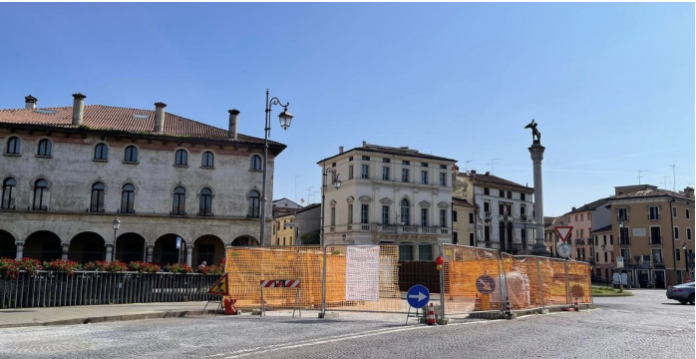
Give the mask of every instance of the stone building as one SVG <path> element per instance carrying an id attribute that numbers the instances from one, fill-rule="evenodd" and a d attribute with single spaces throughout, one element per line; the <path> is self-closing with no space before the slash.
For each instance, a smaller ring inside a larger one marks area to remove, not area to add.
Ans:
<path id="1" fill-rule="evenodd" d="M 625 268 L 621 270 L 628 274 L 629 280 L 635 287 L 646 287 L 650 285 L 657 288 L 664 288 L 668 285 L 683 283 L 688 277 L 692 278 L 693 270 L 690 266 L 693 262 L 694 244 L 693 230 L 694 226 L 694 188 L 688 187 L 679 192 L 658 189 L 655 185 L 645 185 L 621 186 L 615 187 L 615 195 L 610 201 L 614 239 L 613 250 L 615 257 L 622 256 Z"/>
<path id="2" fill-rule="evenodd" d="M 422 153 L 407 147 L 391 147 L 368 144 L 363 141 L 363 145 L 344 152 L 341 146 L 338 153 L 317 163 L 322 169 L 325 187 L 324 228 L 326 244 L 343 243 L 366 244 L 400 244 L 400 256 L 402 260 L 433 260 L 437 250 L 434 244 L 451 243 L 452 186 L 450 172 L 456 160 Z M 337 190 L 333 184 L 336 178 L 342 182 Z"/>
<path id="3" fill-rule="evenodd" d="M 263 140 L 237 133 L 239 110 L 229 110 L 229 129 L 222 129 L 165 112 L 165 103 L 157 102 L 154 110 L 133 109 L 100 105 L 85 105 L 85 95 L 75 93 L 72 107 L 36 108 L 37 98 L 27 96 L 24 109 L 0 110 L 0 182 L 2 186 L 2 202 L 0 208 L 0 257 L 29 257 L 45 260 L 65 258 L 82 262 L 96 260 L 146 261 L 165 264 L 179 261 L 195 265 L 202 261 L 220 263 L 226 246 L 259 243 Z M 267 197 L 272 198 L 274 159 L 286 146 L 276 142 L 269 142 Z M 121 222 L 117 231 L 112 224 L 117 216 Z M 268 219 L 266 232 L 270 238 L 271 223 Z M 180 249 L 176 248 L 177 238 L 181 238 Z M 272 213 L 269 201 L 265 213 Z"/>
<path id="4" fill-rule="evenodd" d="M 455 182 L 453 191 L 455 197 L 465 199 L 478 208 L 476 219 L 476 243 L 477 247 L 495 248 L 501 251 L 516 254 L 526 254 L 530 252 L 534 244 L 534 204 L 533 199 L 534 189 L 493 175 L 488 172 L 480 174 L 472 170 L 467 173 L 460 173 L 455 176 Z"/>

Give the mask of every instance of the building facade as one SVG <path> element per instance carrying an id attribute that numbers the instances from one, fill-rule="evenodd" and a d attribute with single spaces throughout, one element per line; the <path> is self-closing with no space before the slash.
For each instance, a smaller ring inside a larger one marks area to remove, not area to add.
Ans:
<path id="1" fill-rule="evenodd" d="M 571 211 L 564 215 L 565 218 L 563 222 L 567 226 L 572 226 L 573 228 L 568 238 L 568 242 L 572 245 L 572 258 L 576 260 L 589 262 L 594 265 L 595 258 L 594 254 L 595 250 L 593 232 L 596 229 L 603 228 L 611 224 L 611 213 L 608 207 L 609 198 L 603 198 L 577 208 L 573 207 Z"/>
<path id="2" fill-rule="evenodd" d="M 452 200 L 453 211 L 452 212 L 452 226 L 453 230 L 452 235 L 452 243 L 476 247 L 476 219 L 478 208 L 474 205 L 470 203 L 465 199 L 454 197 Z"/>
<path id="3" fill-rule="evenodd" d="M 480 247 L 493 248 L 515 254 L 529 254 L 534 244 L 534 206 L 533 199 L 534 189 L 492 175 L 488 172 L 480 174 L 473 170 L 467 173 L 459 173 L 455 178 L 454 197 L 465 199 L 478 208 L 478 213 L 475 217 L 475 231 L 476 245 Z"/>
<path id="4" fill-rule="evenodd" d="M 592 277 L 594 282 L 603 283 L 607 284 L 611 283 L 613 271 L 615 266 L 614 243 L 613 229 L 611 224 L 594 230 L 592 232 L 594 243 L 593 255 L 594 257 L 594 272 Z"/>
<path id="5" fill-rule="evenodd" d="M 0 181 L 2 185 L 2 202 L 0 208 L 0 257 L 29 257 L 44 260 L 63 258 L 83 262 L 97 260 L 145 261 L 165 264 L 179 262 L 195 265 L 199 262 L 220 263 L 227 245 L 254 245 L 259 242 L 263 140 L 237 133 L 239 110 L 229 110 L 229 128 L 225 130 L 165 112 L 165 104 L 156 102 L 154 111 L 97 105 L 85 105 L 85 95 L 75 94 L 72 107 L 36 108 L 37 99 L 28 95 L 24 109 L 0 110 Z M 272 199 L 274 159 L 286 146 L 272 141 L 269 146 L 267 190 Z M 117 230 L 113 224 L 117 216 L 121 222 Z M 271 220 L 266 231 L 270 239 Z M 271 213 L 269 201 L 266 213 Z"/>
<path id="6" fill-rule="evenodd" d="M 614 231 L 614 253 L 616 257 L 622 256 L 625 268 L 621 271 L 628 273 L 632 286 L 663 288 L 667 286 L 682 283 L 689 277 L 693 278 L 689 267 L 694 251 L 693 229 L 694 225 L 694 189 L 689 187 L 679 192 L 663 190 L 651 185 L 635 185 L 615 187 L 615 195 L 610 202 L 612 217 L 612 227 Z"/>
<path id="7" fill-rule="evenodd" d="M 386 243 L 399 244 L 401 260 L 431 260 L 436 254 L 436 248 L 432 244 L 451 243 L 452 186 L 450 172 L 456 160 L 421 153 L 407 147 L 392 147 L 373 145 L 363 142 L 362 146 L 344 152 L 341 146 L 338 154 L 317 162 L 322 169 L 324 189 L 323 208 L 325 244 L 340 243 L 369 244 Z M 336 180 L 340 180 L 340 187 L 336 188 Z"/>

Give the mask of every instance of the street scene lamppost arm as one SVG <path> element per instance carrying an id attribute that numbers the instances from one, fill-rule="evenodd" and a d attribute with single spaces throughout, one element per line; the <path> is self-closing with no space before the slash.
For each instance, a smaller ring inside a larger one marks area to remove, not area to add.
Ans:
<path id="1" fill-rule="evenodd" d="M 259 241 L 261 246 L 265 246 L 265 219 L 266 197 L 266 177 L 267 169 L 268 147 L 268 137 L 270 136 L 271 122 L 271 114 L 272 106 L 277 105 L 284 107 L 284 111 L 279 115 L 280 125 L 285 131 L 290 126 L 293 116 L 287 109 L 290 103 L 288 102 L 284 104 L 276 97 L 270 98 L 269 100 L 269 90 L 267 89 L 266 94 L 266 98 L 264 140 L 263 165 L 262 176 L 262 189 L 260 215 L 261 219 L 260 224 L 260 237 Z"/>

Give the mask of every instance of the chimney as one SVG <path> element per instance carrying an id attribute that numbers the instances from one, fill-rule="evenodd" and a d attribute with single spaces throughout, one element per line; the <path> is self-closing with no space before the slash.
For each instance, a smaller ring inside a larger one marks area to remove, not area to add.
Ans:
<path id="1" fill-rule="evenodd" d="M 229 114 L 229 118 L 228 137 L 236 140 L 238 136 L 238 131 L 237 133 L 238 125 L 238 116 L 240 112 L 239 110 L 235 109 L 232 109 L 228 110 Z"/>
<path id="2" fill-rule="evenodd" d="M 72 125 L 78 126 L 83 124 L 84 116 L 84 100 L 86 96 L 80 93 L 76 93 L 72 95 L 74 97 Z"/>
<path id="3" fill-rule="evenodd" d="M 339 146 L 339 154 L 342 154 L 344 151 L 344 146 Z"/>
<path id="4" fill-rule="evenodd" d="M 471 175 L 476 175 L 477 171 L 476 173 L 476 170 L 473 169 L 469 171 Z"/>
<path id="5" fill-rule="evenodd" d="M 490 171 L 486 171 L 485 174 L 487 176 L 491 175 L 490 174 Z"/>
<path id="6" fill-rule="evenodd" d="M 31 95 L 29 95 L 25 97 L 25 109 L 35 110 L 36 108 L 36 104 L 38 100 L 34 97 Z"/>
<path id="7" fill-rule="evenodd" d="M 695 188 L 689 187 L 687 186 L 684 190 L 686 197 L 693 199 L 695 198 L 694 189 Z"/>
<path id="8" fill-rule="evenodd" d="M 367 144 L 365 140 L 362 141 L 362 145 L 364 148 Z"/>
<path id="9" fill-rule="evenodd" d="M 158 134 L 162 134 L 163 132 L 165 117 L 165 112 L 164 110 L 166 106 L 167 105 L 161 102 L 158 102 L 154 104 L 156 108 L 155 111 L 155 123 L 154 132 Z"/>

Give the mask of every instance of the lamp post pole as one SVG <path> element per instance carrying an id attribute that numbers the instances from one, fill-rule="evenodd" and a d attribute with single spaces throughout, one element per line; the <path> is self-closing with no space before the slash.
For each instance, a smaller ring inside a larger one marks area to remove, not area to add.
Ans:
<path id="1" fill-rule="evenodd" d="M 686 278 L 690 277 L 689 264 L 689 258 L 687 250 L 687 244 L 685 243 L 682 248 L 683 248 L 685 263 L 685 275 L 688 277 Z M 686 280 L 683 282 L 687 282 Z"/>
<path id="2" fill-rule="evenodd" d="M 332 182 L 337 191 L 340 187 L 341 183 L 339 176 L 334 169 L 325 169 L 326 162 L 324 160 L 322 174 L 322 192 L 321 215 L 321 229 L 320 244 L 324 253 L 323 260 L 322 290 L 322 304 L 321 311 L 318 318 L 325 318 L 326 288 L 326 270 L 327 266 L 326 259 L 325 234 L 325 227 L 324 229 L 325 222 L 324 218 L 325 208 L 326 177 L 327 173 L 336 174 L 336 175 Z"/>
<path id="3" fill-rule="evenodd" d="M 114 231 L 113 244 L 113 248 L 112 253 L 113 261 L 116 261 L 116 246 L 117 232 L 120 226 L 121 221 L 116 217 L 113 221 L 112 223 Z"/>
<path id="4" fill-rule="evenodd" d="M 269 91 L 267 88 L 266 95 L 265 122 L 264 135 L 264 146 L 263 159 L 261 207 L 260 212 L 261 219 L 260 226 L 260 239 L 259 241 L 261 246 L 265 246 L 265 219 L 266 197 L 266 178 L 267 168 L 268 146 L 268 137 L 270 136 L 271 122 L 271 110 L 273 105 L 279 105 L 284 107 L 284 111 L 279 115 L 281 126 L 285 131 L 290 126 L 293 116 L 286 110 L 290 103 L 282 104 L 280 100 L 277 97 L 269 98 Z"/>

